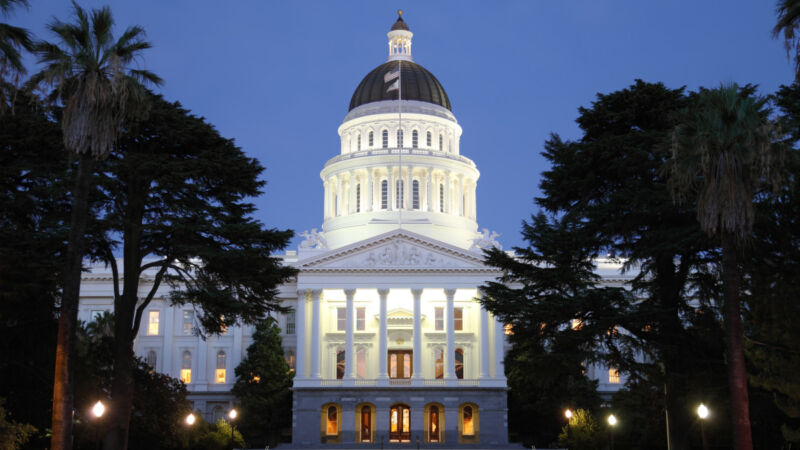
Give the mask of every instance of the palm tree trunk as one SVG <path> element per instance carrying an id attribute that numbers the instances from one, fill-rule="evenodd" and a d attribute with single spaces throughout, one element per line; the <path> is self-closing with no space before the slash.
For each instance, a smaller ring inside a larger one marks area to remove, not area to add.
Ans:
<path id="1" fill-rule="evenodd" d="M 85 232 L 87 228 L 89 187 L 93 171 L 94 161 L 90 155 L 84 154 L 79 156 L 78 168 L 73 193 L 69 238 L 65 268 L 57 338 L 53 401 L 51 450 L 69 450 L 72 446 L 73 397 L 72 370 L 79 298 L 81 270 L 85 244 Z"/>
<path id="2" fill-rule="evenodd" d="M 722 246 L 722 272 L 724 295 L 724 305 L 723 316 L 725 327 L 725 335 L 727 356 L 728 376 L 731 399 L 733 430 L 733 450 L 753 450 L 749 410 L 749 405 L 746 369 L 743 350 L 743 331 L 741 315 L 739 294 L 740 290 L 740 277 L 736 242 L 734 234 L 724 231 L 721 236 Z"/>
<path id="3" fill-rule="evenodd" d="M 115 340 L 113 378 L 111 393 L 112 397 L 109 423 L 103 444 L 103 450 L 125 450 L 128 446 L 129 431 L 134 391 L 133 367 L 134 361 L 133 340 L 123 337 L 130 335 L 130 326 L 121 333 L 115 332 Z M 124 317 L 115 316 L 115 328 L 117 323 L 130 323 L 130 319 L 125 322 Z M 152 411 L 148 414 L 158 414 L 158 411 Z"/>

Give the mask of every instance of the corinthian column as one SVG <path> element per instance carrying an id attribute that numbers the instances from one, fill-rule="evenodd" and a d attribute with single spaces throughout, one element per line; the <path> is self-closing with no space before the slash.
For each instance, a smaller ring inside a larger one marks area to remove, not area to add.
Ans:
<path id="1" fill-rule="evenodd" d="M 413 359 L 412 380 L 422 380 L 421 345 L 422 336 L 421 331 L 421 301 L 422 289 L 412 289 L 413 303 L 414 308 L 413 313 Z"/>
<path id="2" fill-rule="evenodd" d="M 379 363 L 379 369 L 378 380 L 387 380 L 388 378 L 387 364 L 388 352 L 387 343 L 388 339 L 387 332 L 387 298 L 389 293 L 389 289 L 378 289 L 380 305 L 379 355 L 378 353 Z"/>
<path id="3" fill-rule="evenodd" d="M 354 351 L 354 299 L 355 289 L 345 289 L 346 299 L 346 334 L 345 365 L 345 379 L 351 380 L 355 379 Z"/>
<path id="4" fill-rule="evenodd" d="M 447 318 L 446 325 L 446 348 L 444 357 L 445 367 L 444 379 L 455 379 L 454 364 L 455 347 L 454 340 L 454 299 L 455 289 L 445 289 L 446 299 L 446 314 Z"/>

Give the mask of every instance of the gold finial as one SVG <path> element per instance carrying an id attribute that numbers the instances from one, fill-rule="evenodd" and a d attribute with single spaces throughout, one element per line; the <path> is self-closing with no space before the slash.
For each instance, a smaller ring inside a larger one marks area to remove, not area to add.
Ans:
<path id="1" fill-rule="evenodd" d="M 398 9 L 398 16 L 401 17 L 403 13 L 401 9 Z"/>

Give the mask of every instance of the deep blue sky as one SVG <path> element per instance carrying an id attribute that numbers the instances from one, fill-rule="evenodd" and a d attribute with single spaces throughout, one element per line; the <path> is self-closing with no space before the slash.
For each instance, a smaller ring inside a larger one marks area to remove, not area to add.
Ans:
<path id="1" fill-rule="evenodd" d="M 771 38 L 776 0 L 674 0 L 657 2 L 637 0 L 469 1 L 254 1 L 144 0 L 110 2 L 80 0 L 86 9 L 110 3 L 119 31 L 131 24 L 143 25 L 154 48 L 145 53 L 144 66 L 160 75 L 166 83 L 159 91 L 207 120 L 266 166 L 267 192 L 257 200 L 258 218 L 271 227 L 303 230 L 322 226 L 323 198 L 319 173 L 325 161 L 339 153 L 338 127 L 346 114 L 351 95 L 363 76 L 387 59 L 386 35 L 400 7 L 414 35 L 414 60 L 435 74 L 447 91 L 462 129 L 461 153 L 475 161 L 481 173 L 477 191 L 478 225 L 500 232 L 505 248 L 521 244 L 519 224 L 533 212 L 541 172 L 547 168 L 540 153 L 550 132 L 572 139 L 580 137 L 575 121 L 578 106 L 589 106 L 598 92 L 606 93 L 629 86 L 637 78 L 674 87 L 715 87 L 722 82 L 755 83 L 764 95 L 791 81 L 793 71 L 780 42 Z M 39 38 L 53 39 L 43 27 L 54 15 L 66 21 L 70 14 L 70 2 L 31 0 L 31 8 L 19 10 L 8 21 L 31 29 Z"/>

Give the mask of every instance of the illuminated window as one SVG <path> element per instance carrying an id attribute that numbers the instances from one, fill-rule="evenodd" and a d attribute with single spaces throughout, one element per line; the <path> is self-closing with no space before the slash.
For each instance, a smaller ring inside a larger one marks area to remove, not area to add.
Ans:
<path id="1" fill-rule="evenodd" d="M 327 420 L 326 435 L 338 435 L 338 415 L 336 406 L 329 406 L 327 413 Z"/>
<path id="2" fill-rule="evenodd" d="M 443 135 L 440 134 L 439 137 L 439 149 L 440 151 L 444 151 L 443 140 Z"/>
<path id="3" fill-rule="evenodd" d="M 153 311 L 152 309 L 149 313 L 148 326 L 147 331 L 147 335 L 159 335 L 159 311 Z"/>
<path id="4" fill-rule="evenodd" d="M 362 211 L 361 210 L 361 185 L 357 183 L 356 188 L 356 207 L 355 209 L 357 213 Z"/>
<path id="5" fill-rule="evenodd" d="M 432 143 L 432 133 L 429 131 L 428 130 L 426 137 L 426 145 L 429 149 L 431 147 Z"/>
<path id="6" fill-rule="evenodd" d="M 157 358 L 157 354 L 155 350 L 149 350 L 146 357 L 145 361 L 152 369 L 156 369 Z"/>
<path id="7" fill-rule="evenodd" d="M 463 407 L 462 421 L 462 434 L 465 436 L 474 436 L 475 432 L 474 427 L 474 418 L 473 416 L 474 412 L 472 406 L 467 405 Z"/>
<path id="8" fill-rule="evenodd" d="M 226 353 L 223 351 L 219 351 L 216 356 L 216 360 L 215 383 L 226 383 Z"/>
<path id="9" fill-rule="evenodd" d="M 456 378 L 460 379 L 464 379 L 464 353 L 463 349 L 459 348 L 455 350 L 455 372 Z"/>
<path id="10" fill-rule="evenodd" d="M 366 379 L 366 350 L 362 348 L 356 352 L 356 372 L 357 378 L 362 379 Z"/>
<path id="11" fill-rule="evenodd" d="M 361 135 L 359 134 L 357 134 L 357 151 L 360 151 L 361 149 Z"/>
<path id="12" fill-rule="evenodd" d="M 295 369 L 295 363 L 296 359 L 295 354 L 293 350 L 287 350 L 285 353 L 284 357 L 290 371 L 294 371 Z"/>
<path id="13" fill-rule="evenodd" d="M 440 442 L 439 421 L 439 408 L 435 405 L 430 407 L 429 414 L 429 428 L 428 426 L 429 433 L 428 442 Z"/>
<path id="14" fill-rule="evenodd" d="M 345 331 L 347 322 L 346 319 L 346 308 L 342 307 L 338 307 L 340 308 L 337 308 L 337 331 Z"/>
<path id="15" fill-rule="evenodd" d="M 388 148 L 388 130 L 383 130 L 382 133 L 382 147 L 384 148 Z"/>
<path id="16" fill-rule="evenodd" d="M 407 350 L 389 350 L 389 374 L 390 378 L 407 379 L 411 377 L 412 373 L 412 352 Z"/>
<path id="17" fill-rule="evenodd" d="M 286 333 L 287 335 L 291 335 L 295 334 L 296 322 L 296 317 L 295 312 L 288 312 L 286 315 Z"/>
<path id="18" fill-rule="evenodd" d="M 402 148 L 403 146 L 403 130 L 397 130 L 397 146 L 398 148 Z"/>
<path id="19" fill-rule="evenodd" d="M 183 319 L 182 326 L 183 324 L 182 330 L 184 335 L 192 335 L 194 331 L 194 311 L 188 310 L 183 310 Z"/>
<path id="20" fill-rule="evenodd" d="M 228 327 L 225 321 L 225 317 L 224 315 L 220 315 L 220 335 L 224 335 L 228 333 Z"/>
<path id="21" fill-rule="evenodd" d="M 412 133 L 412 147 L 414 148 L 418 148 L 418 132 L 417 130 L 413 130 Z"/>
<path id="22" fill-rule="evenodd" d="M 435 373 L 435 379 L 443 379 L 443 351 L 440 347 L 434 350 L 435 359 L 434 363 Z"/>
<path id="23" fill-rule="evenodd" d="M 368 145 L 370 148 L 373 147 L 374 143 L 374 135 L 373 131 L 370 131 L 368 135 Z"/>
<path id="24" fill-rule="evenodd" d="M 436 331 L 444 331 L 444 307 L 434 307 L 434 323 Z"/>
<path id="25" fill-rule="evenodd" d="M 398 179 L 396 182 L 396 206 L 395 204 L 396 209 L 400 209 L 403 207 L 404 193 L 404 184 L 402 179 Z"/>
<path id="26" fill-rule="evenodd" d="M 381 183 L 381 209 L 385 210 L 388 209 L 388 181 L 386 180 L 382 180 Z"/>
<path id="27" fill-rule="evenodd" d="M 608 336 L 609 335 L 617 336 L 619 333 L 618 328 L 616 325 L 607 331 Z"/>
<path id="28" fill-rule="evenodd" d="M 356 331 L 365 331 L 366 313 L 366 307 L 356 307 Z"/>
<path id="29" fill-rule="evenodd" d="M 572 319 L 571 324 L 571 329 L 574 330 L 581 330 L 583 327 L 583 323 L 581 319 Z"/>
<path id="30" fill-rule="evenodd" d="M 514 333 L 513 328 L 513 324 L 505 324 L 504 327 L 504 334 L 507 335 L 513 335 Z"/>
<path id="31" fill-rule="evenodd" d="M 183 352 L 182 357 L 181 363 L 180 380 L 186 384 L 191 383 L 191 374 L 192 358 L 191 354 L 188 350 Z"/>
<path id="32" fill-rule="evenodd" d="M 463 330 L 463 308 L 458 307 L 460 308 L 454 308 L 454 322 L 453 327 L 454 325 L 454 330 L 459 331 Z"/>
<path id="33" fill-rule="evenodd" d="M 346 351 L 342 350 L 337 351 L 336 366 L 336 379 L 343 379 L 345 374 L 346 362 L 345 352 Z"/>
<path id="34" fill-rule="evenodd" d="M 440 184 L 439 187 L 439 212 L 442 213 L 444 212 L 445 201 L 444 196 L 444 184 Z"/>
<path id="35" fill-rule="evenodd" d="M 611 384 L 619 384 L 620 382 L 620 374 L 618 370 L 614 368 L 609 368 L 608 375 L 609 381 L 607 381 Z"/>
<path id="36" fill-rule="evenodd" d="M 419 181 L 417 180 L 413 180 L 412 183 L 412 209 L 417 210 L 421 209 L 420 208 L 419 201 Z"/>
<path id="37" fill-rule="evenodd" d="M 371 431 L 372 427 L 372 422 L 371 418 L 372 414 L 371 408 L 368 406 L 363 406 L 361 409 L 361 425 L 360 442 L 364 442 L 368 443 L 372 441 L 372 435 Z"/>

